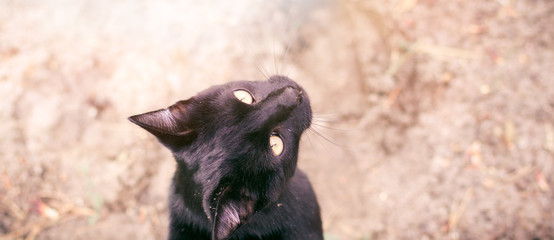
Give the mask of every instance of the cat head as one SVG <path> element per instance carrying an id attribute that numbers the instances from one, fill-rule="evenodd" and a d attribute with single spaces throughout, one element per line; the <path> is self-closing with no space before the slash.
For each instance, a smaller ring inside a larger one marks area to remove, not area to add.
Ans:
<path id="1" fill-rule="evenodd" d="M 311 125 L 312 114 L 308 97 L 302 88 L 289 78 L 282 76 L 274 76 L 265 81 L 240 81 L 212 87 L 186 100 L 180 101 L 166 108 L 130 117 L 130 121 L 142 127 L 157 137 L 160 142 L 172 151 L 179 165 L 191 173 L 196 185 L 201 186 L 203 211 L 212 222 L 214 239 L 224 239 L 230 236 L 238 227 L 246 222 L 257 211 L 277 200 L 296 168 L 299 141 L 302 133 Z"/>

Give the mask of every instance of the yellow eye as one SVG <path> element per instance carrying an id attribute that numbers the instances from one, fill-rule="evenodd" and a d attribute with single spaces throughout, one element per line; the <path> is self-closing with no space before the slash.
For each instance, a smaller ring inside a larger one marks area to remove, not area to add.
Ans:
<path id="1" fill-rule="evenodd" d="M 233 93 L 235 97 L 241 101 L 242 102 L 248 104 L 252 104 L 253 100 L 253 99 L 252 95 L 248 92 L 244 90 L 235 90 Z"/>
<path id="2" fill-rule="evenodd" d="M 284 148 L 283 141 L 280 137 L 276 135 L 272 135 L 269 140 L 270 146 L 274 156 L 278 156 L 282 153 Z"/>

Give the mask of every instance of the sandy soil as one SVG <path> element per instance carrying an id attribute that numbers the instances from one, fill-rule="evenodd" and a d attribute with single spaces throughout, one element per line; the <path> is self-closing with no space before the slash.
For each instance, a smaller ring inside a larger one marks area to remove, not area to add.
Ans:
<path id="1" fill-rule="evenodd" d="M 310 94 L 316 116 L 312 129 L 303 137 L 299 166 L 310 175 L 322 206 L 326 239 L 554 239 L 554 2 L 546 0 L 469 1 L 465 0 L 325 1 L 221 1 L 68 1 L 20 1 L 0 0 L 0 166 L 0 239 L 165 239 L 167 222 L 166 194 L 175 163 L 169 153 L 153 137 L 125 120 L 127 116 L 164 107 L 215 84 L 236 80 L 263 80 L 267 74 L 286 74 L 299 82 Z"/>

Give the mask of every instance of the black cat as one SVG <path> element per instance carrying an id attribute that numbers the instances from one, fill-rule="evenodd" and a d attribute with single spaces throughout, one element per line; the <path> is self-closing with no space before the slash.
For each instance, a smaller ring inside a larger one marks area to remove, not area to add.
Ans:
<path id="1" fill-rule="evenodd" d="M 171 150 L 177 162 L 177 167 L 173 180 L 169 198 L 170 220 L 169 239 L 293 239 L 297 240 L 314 239 L 323 239 L 319 205 L 307 177 L 297 166 L 298 147 L 301 134 L 311 125 L 312 113 L 308 97 L 301 87 L 285 76 L 274 76 L 265 81 L 240 81 L 212 87 L 187 100 L 177 102 L 167 108 L 130 117 L 131 121 L 155 135 L 161 143 Z"/>

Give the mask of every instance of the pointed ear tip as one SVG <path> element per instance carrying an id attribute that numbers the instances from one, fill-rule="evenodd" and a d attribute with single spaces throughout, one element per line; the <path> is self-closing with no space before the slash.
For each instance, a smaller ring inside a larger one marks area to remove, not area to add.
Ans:
<path id="1" fill-rule="evenodd" d="M 135 124 L 138 124 L 137 117 L 140 115 L 134 115 L 127 118 L 130 122 L 131 122 Z"/>

